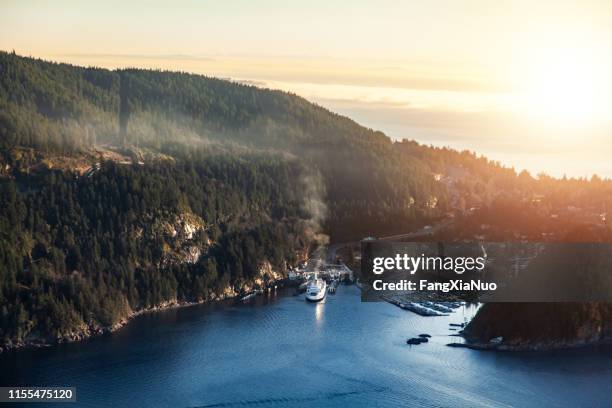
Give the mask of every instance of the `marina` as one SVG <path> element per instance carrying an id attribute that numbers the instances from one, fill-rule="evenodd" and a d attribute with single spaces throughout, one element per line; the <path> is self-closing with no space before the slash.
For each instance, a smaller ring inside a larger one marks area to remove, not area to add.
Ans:
<path id="1" fill-rule="evenodd" d="M 452 313 L 458 308 L 466 304 L 463 302 L 445 302 L 441 303 L 428 301 L 418 302 L 409 301 L 398 296 L 392 297 L 382 297 L 383 300 L 400 308 L 417 314 L 421 316 L 429 317 L 442 316 L 447 316 Z"/>

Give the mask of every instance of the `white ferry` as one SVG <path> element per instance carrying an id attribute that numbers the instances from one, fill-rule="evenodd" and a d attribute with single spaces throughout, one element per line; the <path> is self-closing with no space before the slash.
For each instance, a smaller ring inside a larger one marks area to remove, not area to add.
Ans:
<path id="1" fill-rule="evenodd" d="M 306 288 L 306 292 L 305 296 L 307 300 L 315 302 L 319 301 L 325 298 L 327 291 L 327 285 L 325 281 L 315 276 L 312 280 L 308 282 L 308 284 Z"/>

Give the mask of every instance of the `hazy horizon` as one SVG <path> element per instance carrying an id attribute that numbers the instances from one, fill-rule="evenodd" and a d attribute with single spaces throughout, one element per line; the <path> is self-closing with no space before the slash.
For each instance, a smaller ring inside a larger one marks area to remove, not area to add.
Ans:
<path id="1" fill-rule="evenodd" d="M 612 129 L 612 84 L 608 74 L 612 69 L 612 6 L 605 2 L 542 2 L 536 5 L 521 1 L 501 6 L 474 0 L 472 8 L 449 2 L 431 4 L 384 2 L 374 6 L 366 2 L 351 2 L 351 6 L 318 2 L 302 5 L 271 1 L 255 4 L 249 2 L 205 3 L 184 0 L 171 4 L 155 1 L 124 3 L 110 1 L 101 6 L 64 0 L 53 4 L 9 1 L 3 4 L 0 19 L 0 49 L 56 61 L 109 68 L 130 67 L 155 68 L 193 72 L 293 92 L 338 113 L 347 115 L 362 125 L 379 130 L 394 139 L 413 139 L 422 143 L 471 150 L 519 170 L 525 168 L 534 174 L 542 172 L 557 176 L 589 176 L 595 173 L 612 178 L 612 165 L 608 161 L 612 148 L 608 142 Z"/>

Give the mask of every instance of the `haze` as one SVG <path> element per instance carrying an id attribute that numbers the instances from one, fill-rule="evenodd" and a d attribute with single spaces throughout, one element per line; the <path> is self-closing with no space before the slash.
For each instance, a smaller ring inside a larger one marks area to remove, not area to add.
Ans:
<path id="1" fill-rule="evenodd" d="M 131 66 L 195 72 L 293 92 L 398 139 L 411 138 L 421 142 L 474 150 L 516 168 L 556 175 L 588 176 L 594 173 L 612 177 L 612 166 L 608 159 L 612 151 L 608 141 L 612 128 L 612 84 L 607 73 L 612 72 L 612 7 L 609 2 L 518 1 L 502 3 L 485 1 L 458 2 L 450 1 L 425 2 L 365 1 L 338 2 L 226 1 L 121 2 L 33 1 L 3 1 L 0 6 L 0 49 L 57 61 L 111 68 Z"/>

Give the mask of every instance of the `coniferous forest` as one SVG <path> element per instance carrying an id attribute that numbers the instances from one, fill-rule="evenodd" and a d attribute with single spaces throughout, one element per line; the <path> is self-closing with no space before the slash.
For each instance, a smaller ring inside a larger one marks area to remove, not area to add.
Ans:
<path id="1" fill-rule="evenodd" d="M 386 136 L 361 127 L 347 118 L 335 115 L 296 96 L 200 76 L 179 73 L 133 70 L 112 71 L 63 65 L 2 53 L 0 57 L 0 129 L 2 210 L 0 214 L 0 336 L 7 345 L 31 340 L 61 339 L 115 325 L 133 312 L 170 302 L 211 300 L 239 293 L 262 281 L 280 276 L 330 234 L 359 236 L 368 232 L 377 223 L 394 226 L 399 218 L 407 228 L 439 214 L 431 198 L 444 196 L 423 167 L 404 164 Z M 338 227 L 353 222 L 353 230 Z"/>
<path id="2" fill-rule="evenodd" d="M 0 340 L 10 347 L 30 341 L 48 342 L 114 326 L 134 312 L 171 302 L 193 302 L 222 298 L 243 292 L 266 280 L 279 278 L 320 243 L 354 241 L 368 235 L 388 235 L 410 231 L 449 216 L 461 217 L 454 235 L 470 237 L 486 217 L 492 225 L 496 208 L 505 208 L 507 229 L 498 233 L 502 238 L 523 224 L 515 221 L 530 213 L 533 217 L 518 234 L 539 234 L 532 227 L 545 218 L 551 230 L 557 228 L 549 216 L 574 202 L 600 215 L 612 199 L 612 187 L 607 180 L 560 180 L 516 172 L 469 152 L 423 146 L 411 141 L 394 142 L 382 134 L 291 94 L 193 74 L 131 69 L 113 71 L 53 63 L 0 52 Z"/>

